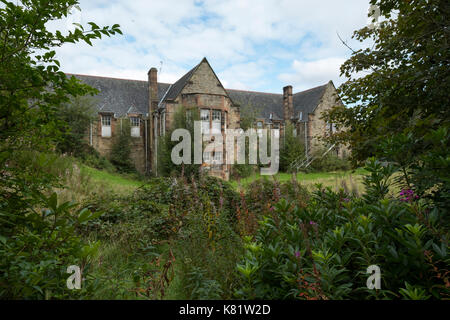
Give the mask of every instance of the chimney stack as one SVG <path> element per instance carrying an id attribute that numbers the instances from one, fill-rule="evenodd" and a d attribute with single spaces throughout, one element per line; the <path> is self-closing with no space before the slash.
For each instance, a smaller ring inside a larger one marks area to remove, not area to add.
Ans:
<path id="1" fill-rule="evenodd" d="M 151 115 L 153 111 L 155 111 L 157 107 L 158 103 L 158 95 L 157 74 L 157 69 L 153 67 L 149 70 L 148 75 L 149 95 L 149 115 Z"/>
<path id="2" fill-rule="evenodd" d="M 283 108 L 284 120 L 286 121 L 290 121 L 293 116 L 293 101 L 292 86 L 289 85 L 283 88 Z"/>

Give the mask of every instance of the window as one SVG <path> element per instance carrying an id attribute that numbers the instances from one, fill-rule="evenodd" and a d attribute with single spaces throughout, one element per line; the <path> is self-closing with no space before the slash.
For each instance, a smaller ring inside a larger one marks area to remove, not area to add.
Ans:
<path id="1" fill-rule="evenodd" d="M 258 137 L 262 138 L 260 137 L 262 137 L 263 122 L 259 121 L 257 123 L 257 133 Z"/>
<path id="2" fill-rule="evenodd" d="M 297 137 L 297 130 L 295 127 L 293 130 L 293 137 Z"/>
<path id="3" fill-rule="evenodd" d="M 214 154 L 213 161 L 218 163 L 222 163 L 222 152 L 220 151 L 216 151 Z"/>
<path id="4" fill-rule="evenodd" d="M 202 109 L 201 112 L 200 117 L 202 129 L 202 133 L 207 134 L 209 134 L 210 130 L 210 111 L 207 109 Z"/>
<path id="5" fill-rule="evenodd" d="M 101 131 L 102 137 L 111 137 L 111 116 L 109 115 L 102 115 L 101 118 L 102 129 Z"/>
<path id="6" fill-rule="evenodd" d="M 328 123 L 327 121 L 326 126 L 327 124 L 327 128 L 330 132 L 332 134 L 336 132 L 336 128 L 334 123 Z"/>
<path id="7" fill-rule="evenodd" d="M 303 119 L 303 113 L 301 112 L 299 112 L 299 120 L 302 121 Z"/>
<path id="8" fill-rule="evenodd" d="M 273 126 L 274 132 L 274 136 L 275 138 L 279 138 L 280 136 L 280 125 L 279 123 L 275 123 Z"/>
<path id="9" fill-rule="evenodd" d="M 140 118 L 138 117 L 132 117 L 130 118 L 131 130 L 131 136 L 134 137 L 140 137 Z"/>
<path id="10" fill-rule="evenodd" d="M 211 155 L 210 157 L 211 153 L 209 152 L 203 152 L 203 162 L 207 163 L 208 164 L 209 164 L 211 160 Z"/>
<path id="11" fill-rule="evenodd" d="M 221 111 L 219 110 L 213 110 L 212 113 L 212 133 L 221 133 Z"/>

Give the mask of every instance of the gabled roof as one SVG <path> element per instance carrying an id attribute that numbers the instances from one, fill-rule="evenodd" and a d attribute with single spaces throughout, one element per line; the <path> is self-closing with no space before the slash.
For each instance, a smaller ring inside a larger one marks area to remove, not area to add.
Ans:
<path id="1" fill-rule="evenodd" d="M 223 88 L 223 85 L 206 58 L 205 56 L 196 66 L 189 71 L 171 86 L 168 91 L 164 98 L 164 101 L 168 100 L 172 100 L 176 99 L 181 92 L 188 83 L 196 71 L 202 63 L 206 63 L 207 64 L 218 81 L 221 87 Z M 224 88 L 225 92 L 227 91 Z"/>
<path id="2" fill-rule="evenodd" d="M 293 95 L 294 113 L 294 117 L 297 118 L 299 112 L 303 112 L 303 114 L 313 113 L 315 109 L 318 105 L 326 89 L 328 84 L 320 86 L 307 90 L 297 93 Z"/>
<path id="3" fill-rule="evenodd" d="M 115 113 L 117 117 L 121 117 L 125 116 L 129 113 L 147 114 L 149 104 L 148 81 L 132 80 L 74 74 L 76 78 L 89 85 L 96 88 L 100 91 L 96 98 L 98 111 L 109 112 Z M 279 94 L 229 89 L 224 89 L 235 104 L 239 104 L 241 108 L 241 113 L 248 111 L 252 111 L 256 118 L 269 119 L 271 114 L 273 114 L 273 120 L 283 120 L 283 95 Z M 304 114 L 312 113 L 319 103 L 327 87 L 327 84 L 293 94 L 294 113 L 294 117 L 297 118 L 300 111 Z M 194 73 L 197 68 L 203 61 L 192 69 L 172 85 L 165 83 L 158 83 L 158 100 L 162 103 L 167 100 L 174 99 L 177 97 Z M 246 109 L 251 107 L 253 110 Z M 69 77 L 73 74 L 67 74 Z"/>
<path id="4" fill-rule="evenodd" d="M 277 94 L 226 89 L 233 101 L 241 105 L 241 111 L 247 112 L 246 108 L 253 108 L 257 118 L 269 119 L 271 112 L 273 115 L 273 120 L 282 120 L 284 115 L 283 112 L 283 94 Z M 303 112 L 303 114 L 313 113 L 315 109 L 318 105 L 327 87 L 327 84 L 293 94 L 294 118 L 298 118 L 299 112 Z"/>
<path id="5" fill-rule="evenodd" d="M 176 99 L 179 94 L 186 85 L 192 76 L 199 66 L 203 61 L 203 60 L 183 76 L 176 82 L 171 86 L 164 99 L 167 100 L 172 100 Z"/>

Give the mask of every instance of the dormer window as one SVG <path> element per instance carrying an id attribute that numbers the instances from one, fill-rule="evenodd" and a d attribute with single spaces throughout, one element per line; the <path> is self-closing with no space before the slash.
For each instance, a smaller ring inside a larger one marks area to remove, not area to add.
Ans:
<path id="1" fill-rule="evenodd" d="M 140 118 L 138 117 L 130 117 L 131 135 L 133 137 L 140 137 Z"/>
<path id="2" fill-rule="evenodd" d="M 111 137 L 111 116 L 109 115 L 102 115 L 101 118 L 101 122 L 102 126 L 101 133 L 102 137 Z"/>

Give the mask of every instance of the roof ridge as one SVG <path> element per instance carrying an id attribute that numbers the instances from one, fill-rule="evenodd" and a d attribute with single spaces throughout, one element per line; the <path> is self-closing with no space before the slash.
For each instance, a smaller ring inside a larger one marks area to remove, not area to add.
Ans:
<path id="1" fill-rule="evenodd" d="M 247 90 L 231 89 L 227 89 L 225 88 L 226 91 L 237 91 L 241 92 L 258 93 L 262 94 L 277 95 L 281 95 L 283 94 L 277 93 L 264 92 L 258 91 Z"/>
<path id="2" fill-rule="evenodd" d="M 317 86 L 309 89 L 303 90 L 305 91 L 300 91 L 296 93 L 292 94 L 295 95 L 301 93 L 305 93 L 319 88 L 322 87 L 324 87 L 328 85 L 328 83 L 325 83 L 327 84 Z"/>
<path id="3" fill-rule="evenodd" d="M 91 77 L 107 79 L 120 80 L 131 81 L 148 82 L 147 80 L 128 79 L 122 78 L 111 77 L 103 76 L 92 75 L 82 74 L 68 73 L 64 73 L 67 75 L 80 76 Z M 162 82 L 156 82 L 159 84 L 165 84 L 170 85 L 170 83 Z"/>

